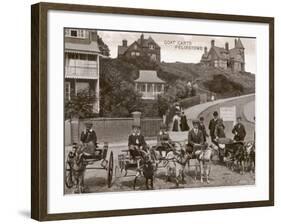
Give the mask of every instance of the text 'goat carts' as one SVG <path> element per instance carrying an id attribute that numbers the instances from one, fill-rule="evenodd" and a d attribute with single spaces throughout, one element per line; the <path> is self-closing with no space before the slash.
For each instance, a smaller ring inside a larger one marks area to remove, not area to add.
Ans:
<path id="1" fill-rule="evenodd" d="M 111 188 L 113 176 L 113 162 L 114 164 L 113 156 L 113 152 L 109 150 L 108 143 L 104 141 L 104 145 L 101 148 L 96 145 L 94 150 L 90 150 L 90 154 L 88 149 L 93 147 L 89 144 L 74 145 L 72 149 L 68 154 L 66 159 L 65 172 L 65 184 L 67 188 L 71 188 L 76 186 L 76 193 L 84 193 L 84 175 L 86 170 L 97 169 L 103 169 L 107 174 L 107 186 Z M 100 163 L 99 167 L 90 166 L 95 163 Z"/>

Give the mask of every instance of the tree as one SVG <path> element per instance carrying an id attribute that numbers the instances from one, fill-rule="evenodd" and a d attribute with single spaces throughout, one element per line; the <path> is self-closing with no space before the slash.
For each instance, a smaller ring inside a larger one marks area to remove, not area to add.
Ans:
<path id="1" fill-rule="evenodd" d="M 89 89 L 85 89 L 80 91 L 76 94 L 72 94 L 71 99 L 65 101 L 65 118 L 67 119 L 71 119 L 75 117 L 80 118 L 87 118 L 95 116 L 94 112 L 93 111 L 94 102 L 97 100 L 95 95 L 93 91 L 90 91 Z"/>
<path id="2" fill-rule="evenodd" d="M 136 91 L 133 83 L 124 79 L 121 73 L 119 68 L 108 66 L 105 67 L 101 74 L 100 85 L 100 94 L 101 98 L 100 102 L 101 110 L 101 116 L 120 117 L 127 117 L 131 116 L 131 112 L 136 111 L 142 111 L 142 104 L 141 95 Z"/>
<path id="3" fill-rule="evenodd" d="M 98 34 L 98 38 L 97 41 L 99 49 L 102 55 L 106 56 L 110 56 L 110 51 L 108 45 L 107 46 L 99 35 Z"/>
<path id="4" fill-rule="evenodd" d="M 167 112 L 170 106 L 170 102 L 169 99 L 170 101 L 169 97 L 166 96 L 168 95 L 162 94 L 160 96 L 159 94 L 157 100 L 158 110 L 159 116 L 163 116 L 166 115 Z"/>

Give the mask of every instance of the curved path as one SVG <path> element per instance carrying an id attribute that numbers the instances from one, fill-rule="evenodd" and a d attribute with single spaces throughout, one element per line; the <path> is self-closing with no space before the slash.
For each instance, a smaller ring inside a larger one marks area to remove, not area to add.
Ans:
<path id="1" fill-rule="evenodd" d="M 243 122 L 246 126 L 246 131 L 249 133 L 246 140 L 253 138 L 253 132 L 254 128 L 252 123 L 249 117 L 256 112 L 254 110 L 253 103 L 255 99 L 255 94 L 248 94 L 250 95 L 245 95 L 237 97 L 234 97 L 216 100 L 217 101 L 208 102 L 196 105 L 192 107 L 185 109 L 184 111 L 188 121 L 189 126 L 192 127 L 192 120 L 197 119 L 202 115 L 205 119 L 205 125 L 207 129 L 209 122 L 212 118 L 212 114 L 215 110 L 219 111 L 219 107 L 226 106 L 230 106 L 237 105 L 237 116 L 241 116 L 243 118 Z M 172 139 L 177 141 L 181 141 L 187 138 L 187 132 L 171 132 L 170 134 Z M 226 122 L 226 135 L 232 138 L 231 128 L 232 130 L 232 124 Z M 248 124 L 249 120 L 252 124 Z M 247 118 L 245 117 L 247 113 Z"/>
<path id="2" fill-rule="evenodd" d="M 254 103 L 255 96 L 254 95 L 250 95 L 250 96 L 243 97 L 229 100 L 214 105 L 207 108 L 199 113 L 197 117 L 202 116 L 205 118 L 205 124 L 207 129 L 208 125 L 208 124 L 211 119 L 212 119 L 212 115 L 214 111 L 219 111 L 220 106 L 221 107 L 229 107 L 234 105 L 236 106 L 236 110 L 237 116 L 241 116 L 242 118 L 242 122 L 245 126 L 247 135 L 246 136 L 245 140 L 247 141 L 255 139 L 254 138 L 255 126 L 250 117 L 254 117 L 255 110 Z M 225 132 L 227 137 L 232 138 L 233 136 L 232 131 L 231 133 L 233 126 L 233 122 L 224 122 L 225 128 L 226 126 Z M 247 113 L 247 118 L 246 116 Z"/>
<path id="3" fill-rule="evenodd" d="M 250 102 L 246 104 L 245 103 L 244 110 L 244 115 L 247 121 L 248 120 L 250 122 L 254 123 L 255 121 L 254 122 L 255 112 L 255 101 L 252 101 Z"/>
<path id="4" fill-rule="evenodd" d="M 232 103 L 230 102 L 234 103 L 238 101 L 240 101 L 244 99 L 247 101 L 245 102 L 253 101 L 255 97 L 255 94 L 248 94 L 250 95 L 245 95 L 237 97 L 228 98 L 216 100 L 214 101 L 196 105 L 192 107 L 185 109 L 184 111 L 188 119 L 195 119 L 204 111 L 216 105 L 222 104 L 227 102 Z"/>

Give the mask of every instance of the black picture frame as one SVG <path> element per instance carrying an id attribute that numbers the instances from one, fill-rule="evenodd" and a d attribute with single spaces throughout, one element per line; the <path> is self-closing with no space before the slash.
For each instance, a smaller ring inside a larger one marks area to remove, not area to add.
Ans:
<path id="1" fill-rule="evenodd" d="M 234 208 L 242 208 L 251 207 L 270 206 L 274 206 L 274 18 L 270 17 L 231 15 L 174 11 L 167 11 L 147 9 L 106 7 L 100 6 L 80 5 L 49 3 L 39 3 L 31 6 L 31 56 L 32 60 L 31 67 L 31 112 L 31 127 L 32 142 L 31 153 L 32 158 L 31 171 L 31 217 L 39 221 L 69 219 L 75 219 L 101 217 L 150 214 L 180 212 Z M 47 207 L 47 156 L 48 152 L 47 147 L 47 126 L 48 122 L 47 115 L 47 46 L 47 27 L 48 23 L 47 18 L 47 14 L 49 10 L 57 10 L 81 12 L 85 12 L 89 13 L 94 12 L 113 14 L 122 14 L 152 16 L 175 18 L 189 18 L 211 20 L 261 23 L 269 25 L 269 87 L 270 91 L 269 96 L 269 141 L 269 200 L 257 201 L 195 205 L 160 207 L 119 210 L 95 211 L 53 214 L 48 214 Z"/>

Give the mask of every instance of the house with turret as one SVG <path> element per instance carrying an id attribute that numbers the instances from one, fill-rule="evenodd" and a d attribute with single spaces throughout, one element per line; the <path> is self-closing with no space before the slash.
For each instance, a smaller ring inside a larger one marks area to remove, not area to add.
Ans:
<path id="1" fill-rule="evenodd" d="M 204 52 L 201 58 L 201 63 L 207 66 L 209 66 L 223 69 L 232 71 L 233 72 L 245 72 L 245 49 L 240 38 L 234 40 L 234 48 L 230 49 L 229 48 L 229 44 L 230 43 L 226 42 L 224 47 L 220 47 L 215 45 L 215 40 L 211 40 L 211 47 L 208 51 L 207 47 L 204 48 Z"/>

